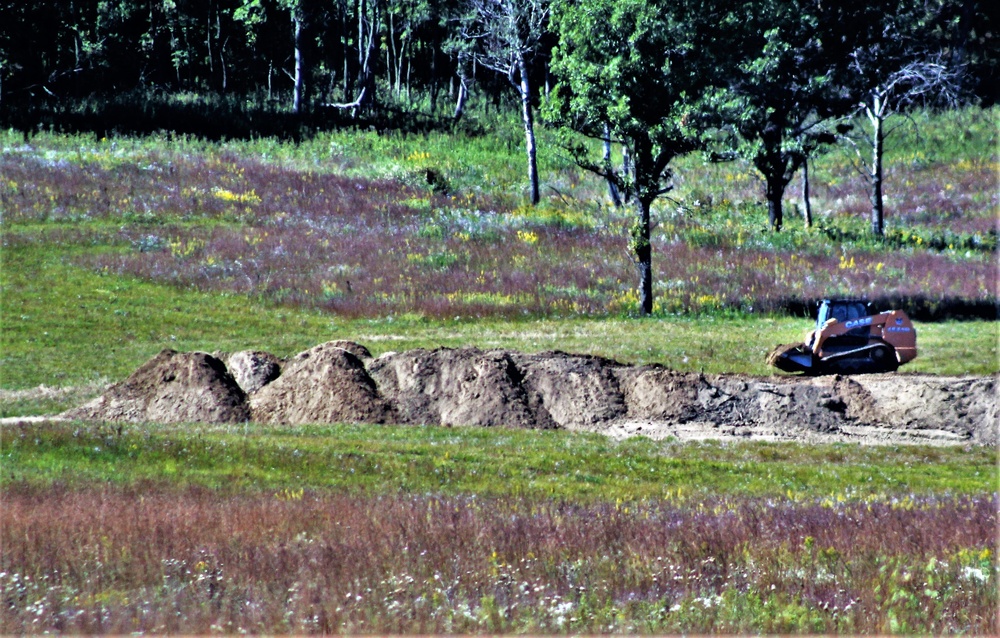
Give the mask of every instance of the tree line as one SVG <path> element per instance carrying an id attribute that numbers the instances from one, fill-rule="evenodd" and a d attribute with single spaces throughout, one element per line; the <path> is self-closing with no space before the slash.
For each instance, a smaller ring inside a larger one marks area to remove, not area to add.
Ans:
<path id="1" fill-rule="evenodd" d="M 550 8 L 578 4 L 559 0 L 36 0 L 5 0 L 0 3 L 0 99 L 4 103 L 145 89 L 174 92 L 262 93 L 285 100 L 293 111 L 353 102 L 370 109 L 379 104 L 437 109 L 451 97 L 450 108 L 460 110 L 459 96 L 468 96 L 472 86 L 496 99 L 507 88 L 486 72 L 510 73 L 504 51 L 519 39 L 531 79 L 552 85 L 551 55 L 568 24 L 547 19 Z M 821 40 L 830 46 L 830 23 L 816 20 L 818 11 L 837 11 L 857 30 L 892 26 L 882 33 L 889 45 L 908 39 L 924 48 L 946 51 L 950 62 L 965 66 L 967 92 L 992 104 L 997 98 L 996 49 L 990 17 L 979 1 L 937 0 L 921 3 L 893 2 L 835 3 L 783 1 L 738 3 L 686 2 L 682 11 L 656 2 L 641 3 L 650 11 L 687 12 L 690 18 L 719 17 L 708 37 L 720 47 L 732 45 L 736 37 L 757 50 L 764 39 L 774 46 L 797 48 L 804 54 Z M 596 18 L 596 8 L 589 2 L 584 12 Z M 730 51 L 734 54 L 754 55 L 762 52 Z M 596 3 L 609 8 L 619 3 Z"/>
<path id="2" fill-rule="evenodd" d="M 719 0 L 182 0 L 14 0 L 0 3 L 0 110 L 54 108 L 80 100 L 127 94 L 140 99 L 210 95 L 257 103 L 297 117 L 334 113 L 336 122 L 383 121 L 399 113 L 418 114 L 445 125 L 461 120 L 469 99 L 518 112 L 523 123 L 530 199 L 539 202 L 534 128 L 537 110 L 547 124 L 565 132 L 564 143 L 582 166 L 606 178 L 612 201 L 636 208 L 631 243 L 640 274 L 640 310 L 652 311 L 650 206 L 672 187 L 671 161 L 694 151 L 717 161 L 744 158 L 762 175 L 771 228 L 782 229 L 782 196 L 794 174 L 808 171 L 810 157 L 835 142 L 853 144 L 870 186 L 872 233 L 883 235 L 882 152 L 889 117 L 915 106 L 996 101 L 998 52 L 991 19 L 982 3 L 972 0 L 752 0 L 736 3 Z M 612 148 L 620 149 L 621 160 L 612 161 Z"/>

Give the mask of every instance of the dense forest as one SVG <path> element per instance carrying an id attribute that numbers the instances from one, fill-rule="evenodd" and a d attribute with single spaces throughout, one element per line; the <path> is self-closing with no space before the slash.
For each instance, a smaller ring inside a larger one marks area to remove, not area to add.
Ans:
<path id="1" fill-rule="evenodd" d="M 307 113 L 337 111 L 340 118 L 381 118 L 390 123 L 392 113 L 458 118 L 470 97 L 482 105 L 515 105 L 523 67 L 533 104 L 562 78 L 554 76 L 553 61 L 580 27 L 605 29 L 593 46 L 616 46 L 610 22 L 630 12 L 671 37 L 692 63 L 704 64 L 699 46 L 711 50 L 713 70 L 701 68 L 703 82 L 737 90 L 741 72 L 767 64 L 779 50 L 793 64 L 818 77 L 831 74 L 866 50 L 884 76 L 907 62 L 935 57 L 961 72 L 964 98 L 993 104 L 998 94 L 996 39 L 984 3 L 967 0 L 935 0 L 924 3 L 877 0 L 832 3 L 834 8 L 816 0 L 756 0 L 744 3 L 722 3 L 711 0 L 676 2 L 563 2 L 559 0 L 41 0 L 29 2 L 7 0 L 0 4 L 0 98 L 5 124 L 13 123 L 19 111 L 44 112 L 108 108 L 109 104 L 154 101 L 200 102 L 225 101 L 230 106 Z M 652 68 L 662 65 L 672 51 L 652 47 L 632 50 L 637 62 Z"/>

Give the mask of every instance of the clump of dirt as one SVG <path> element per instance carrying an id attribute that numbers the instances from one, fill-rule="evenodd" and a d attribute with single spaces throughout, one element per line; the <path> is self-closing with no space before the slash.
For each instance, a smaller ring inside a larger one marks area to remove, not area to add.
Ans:
<path id="1" fill-rule="evenodd" d="M 844 402 L 846 416 L 862 424 L 876 424 L 884 417 L 876 406 L 876 401 L 869 391 L 858 381 L 847 376 L 835 375 L 833 379 L 833 389 Z"/>
<path id="2" fill-rule="evenodd" d="M 548 412 L 522 382 L 523 374 L 509 353 L 501 351 L 485 352 L 475 348 L 429 350 L 419 349 L 401 353 L 389 353 L 373 361 L 369 369 L 380 389 L 396 408 L 401 423 L 416 424 L 466 425 L 488 427 L 533 428 L 551 428 L 557 426 Z"/>
<path id="3" fill-rule="evenodd" d="M 280 377 L 254 393 L 250 400 L 252 419 L 259 422 L 285 424 L 356 422 L 381 424 L 399 422 L 391 404 L 382 397 L 358 354 L 366 355 L 367 349 L 347 342 L 335 341 L 322 344 L 297 355 L 287 363 Z"/>
<path id="4" fill-rule="evenodd" d="M 254 350 L 246 350 L 230 354 L 218 356 L 225 364 L 227 368 L 237 382 L 247 395 L 251 395 L 280 376 L 282 361 L 274 355 L 266 352 Z"/>
<path id="5" fill-rule="evenodd" d="M 172 423 L 197 421 L 217 423 L 246 421 L 251 417 L 245 394 L 219 358 L 203 352 L 182 353 L 166 349 L 145 363 L 123 382 L 114 385 L 101 396 L 82 406 L 63 413 L 64 418 L 87 420 Z"/>

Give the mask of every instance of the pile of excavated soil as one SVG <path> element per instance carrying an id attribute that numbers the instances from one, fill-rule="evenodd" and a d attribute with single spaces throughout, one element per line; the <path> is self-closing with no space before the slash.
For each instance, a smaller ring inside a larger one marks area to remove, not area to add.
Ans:
<path id="1" fill-rule="evenodd" d="M 223 361 L 227 368 L 241 388 L 249 395 L 255 392 L 276 379 L 280 376 L 282 361 L 274 355 L 266 352 L 249 350 L 228 354 L 215 354 L 215 356 Z"/>
<path id="2" fill-rule="evenodd" d="M 998 444 L 998 429 L 1000 422 L 1000 407 L 996 377 L 978 377 L 954 378 L 925 375 L 864 375 L 857 380 L 847 379 L 845 383 L 857 384 L 860 390 L 846 393 L 850 413 L 863 425 L 876 426 L 886 424 L 899 429 L 922 432 L 940 432 L 961 438 L 971 438 L 973 442 L 994 445 Z"/>
<path id="3" fill-rule="evenodd" d="M 250 398 L 250 410 L 254 421 L 279 424 L 331 423 L 346 422 L 377 423 L 391 423 L 397 420 L 391 404 L 383 398 L 366 370 L 364 359 L 370 359 L 370 354 L 360 346 L 346 342 L 329 342 L 300 353 L 287 363 L 281 376 L 252 394 Z"/>
<path id="4" fill-rule="evenodd" d="M 126 380 L 110 387 L 104 394 L 81 407 L 70 410 L 62 415 L 70 419 L 134 422 L 242 422 L 251 418 L 246 394 L 220 359 L 203 352 L 183 353 L 167 349 L 162 351 L 139 368 Z"/>
<path id="5" fill-rule="evenodd" d="M 247 351 L 217 357 L 203 353 L 162 352 L 96 400 L 62 415 L 70 418 L 115 421 L 190 422 L 253 421 L 280 424 L 351 422 L 385 424 L 420 424 L 520 428 L 556 428 L 600 432 L 616 437 L 638 435 L 676 439 L 729 438 L 814 441 L 856 441 L 864 443 L 998 444 L 997 377 L 945 377 L 899 374 L 818 377 L 717 375 L 676 372 L 660 366 L 632 366 L 597 357 L 554 352 L 532 354 L 475 348 L 416 350 L 373 357 L 363 346 L 342 340 L 317 345 L 285 362 L 265 352 Z"/>
<path id="6" fill-rule="evenodd" d="M 484 352 L 474 348 L 461 349 L 415 350 L 402 353 L 389 353 L 373 361 L 369 369 L 380 390 L 397 409 L 400 423 L 511 427 L 516 428 L 555 428 L 557 424 L 524 382 L 523 374 L 509 353 L 502 351 Z"/>
<path id="7" fill-rule="evenodd" d="M 547 352 L 533 355 L 517 355 L 516 359 L 523 372 L 524 386 L 537 400 L 559 427 L 578 430 L 599 429 L 601 425 L 625 416 L 627 408 L 618 375 L 625 367 L 615 361 L 591 356 L 572 355 L 561 352 Z"/>

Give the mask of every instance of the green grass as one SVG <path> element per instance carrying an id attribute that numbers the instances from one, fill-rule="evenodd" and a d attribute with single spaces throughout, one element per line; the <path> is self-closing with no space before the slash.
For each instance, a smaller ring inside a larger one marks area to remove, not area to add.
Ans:
<path id="1" fill-rule="evenodd" d="M 3 484 L 158 484 L 170 488 L 204 487 L 226 491 L 334 490 L 374 494 L 416 493 L 475 494 L 486 497 L 516 496 L 574 501 L 613 500 L 684 500 L 712 497 L 778 497 L 789 500 L 886 498 L 896 495 L 982 494 L 995 488 L 995 452 L 984 448 L 866 447 L 842 444 L 814 445 L 763 443 L 692 443 L 654 442 L 641 437 L 618 442 L 597 434 L 469 428 L 342 425 L 281 428 L 252 425 L 213 426 L 201 425 L 87 425 L 80 422 L 13 425 L 2 430 Z"/>

